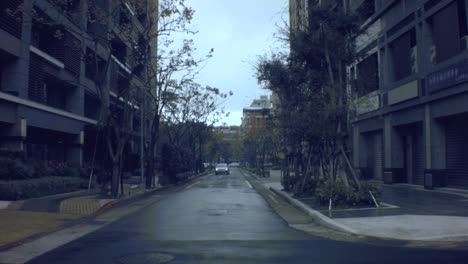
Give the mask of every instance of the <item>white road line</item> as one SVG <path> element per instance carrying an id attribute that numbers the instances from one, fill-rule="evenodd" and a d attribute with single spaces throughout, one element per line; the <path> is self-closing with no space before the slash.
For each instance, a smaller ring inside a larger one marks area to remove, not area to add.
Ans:
<path id="1" fill-rule="evenodd" d="M 185 189 L 188 189 L 201 182 L 199 181 L 196 182 L 186 187 Z"/>
<path id="2" fill-rule="evenodd" d="M 245 181 L 249 188 L 253 188 L 251 184 L 246 180 Z"/>

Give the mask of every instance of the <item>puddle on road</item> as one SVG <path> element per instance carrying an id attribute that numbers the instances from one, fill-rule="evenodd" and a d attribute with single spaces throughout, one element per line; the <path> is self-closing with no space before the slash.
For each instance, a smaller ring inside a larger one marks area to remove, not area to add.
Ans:
<path id="1" fill-rule="evenodd" d="M 212 216 L 222 216 L 227 214 L 228 212 L 228 210 L 226 209 L 205 209 L 201 210 L 201 213 L 205 215 Z"/>

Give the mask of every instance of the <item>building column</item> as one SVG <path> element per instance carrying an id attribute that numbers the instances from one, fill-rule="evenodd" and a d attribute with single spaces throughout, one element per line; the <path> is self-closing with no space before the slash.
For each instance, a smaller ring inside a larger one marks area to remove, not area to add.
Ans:
<path id="1" fill-rule="evenodd" d="M 402 140 L 395 128 L 392 125 L 391 115 L 387 115 L 384 119 L 384 175 L 383 177 L 384 183 L 391 184 L 391 183 L 400 182 L 403 176 L 403 163 L 404 165 L 403 156 L 403 147 Z"/>
<path id="2" fill-rule="evenodd" d="M 360 149 L 360 138 L 359 128 L 357 124 L 353 124 L 353 165 L 356 169 L 360 168 L 360 164 L 359 162 L 360 158 L 360 154 L 361 150 Z"/>
<path id="3" fill-rule="evenodd" d="M 21 118 L 13 125 L 6 131 L 5 140 L 0 147 L 13 150 L 26 151 L 26 146 L 25 142 L 27 135 L 27 119 L 23 118 Z"/>
<path id="4" fill-rule="evenodd" d="M 68 149 L 67 147 L 67 162 L 71 163 L 74 166 L 78 167 L 82 167 L 83 165 L 83 153 L 84 135 L 84 131 L 82 130 L 75 138 L 75 142 L 72 142 L 72 143 Z"/>
<path id="5" fill-rule="evenodd" d="M 2 77 L 3 87 L 6 90 L 17 96 L 24 98 L 28 98 L 29 76 L 30 47 L 31 39 L 32 24 L 32 19 L 30 13 L 32 12 L 33 0 L 26 0 L 23 4 L 24 13 L 22 17 L 22 29 L 20 44 L 20 53 L 18 58 L 11 62 L 8 66 L 3 69 L 4 73 Z"/>
<path id="6" fill-rule="evenodd" d="M 426 149 L 426 158 L 425 181 L 425 188 L 431 189 L 435 187 L 442 187 L 446 185 L 445 173 L 446 169 L 446 138 L 444 124 L 440 121 L 435 120 L 431 116 L 431 110 L 429 105 L 426 105 L 425 116 L 424 129 Z"/>

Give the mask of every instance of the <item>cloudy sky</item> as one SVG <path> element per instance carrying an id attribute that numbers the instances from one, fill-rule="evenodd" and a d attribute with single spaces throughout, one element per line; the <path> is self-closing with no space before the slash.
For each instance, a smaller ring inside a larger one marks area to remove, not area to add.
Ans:
<path id="1" fill-rule="evenodd" d="M 283 25 L 282 20 L 287 19 L 287 0 L 186 0 L 187 4 L 196 10 L 192 26 L 200 32 L 194 38 L 196 48 L 204 54 L 214 47 L 214 56 L 205 67 L 198 78 L 199 83 L 219 88 L 224 92 L 233 91 L 234 95 L 224 102 L 225 111 L 230 112 L 230 116 L 222 121 L 230 125 L 241 125 L 242 108 L 250 105 L 251 101 L 255 98 L 269 93 L 258 85 L 254 75 L 253 67 L 256 57 L 279 47 L 273 36 L 276 31 L 277 25 Z"/>

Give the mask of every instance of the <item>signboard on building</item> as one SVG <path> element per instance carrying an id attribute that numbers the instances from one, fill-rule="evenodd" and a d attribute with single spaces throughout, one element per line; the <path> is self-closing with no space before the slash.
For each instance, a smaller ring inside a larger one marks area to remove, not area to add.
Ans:
<path id="1" fill-rule="evenodd" d="M 468 58 L 463 60 L 455 63 L 441 70 L 432 73 L 427 76 L 427 88 L 429 93 L 431 93 L 468 81 Z"/>

